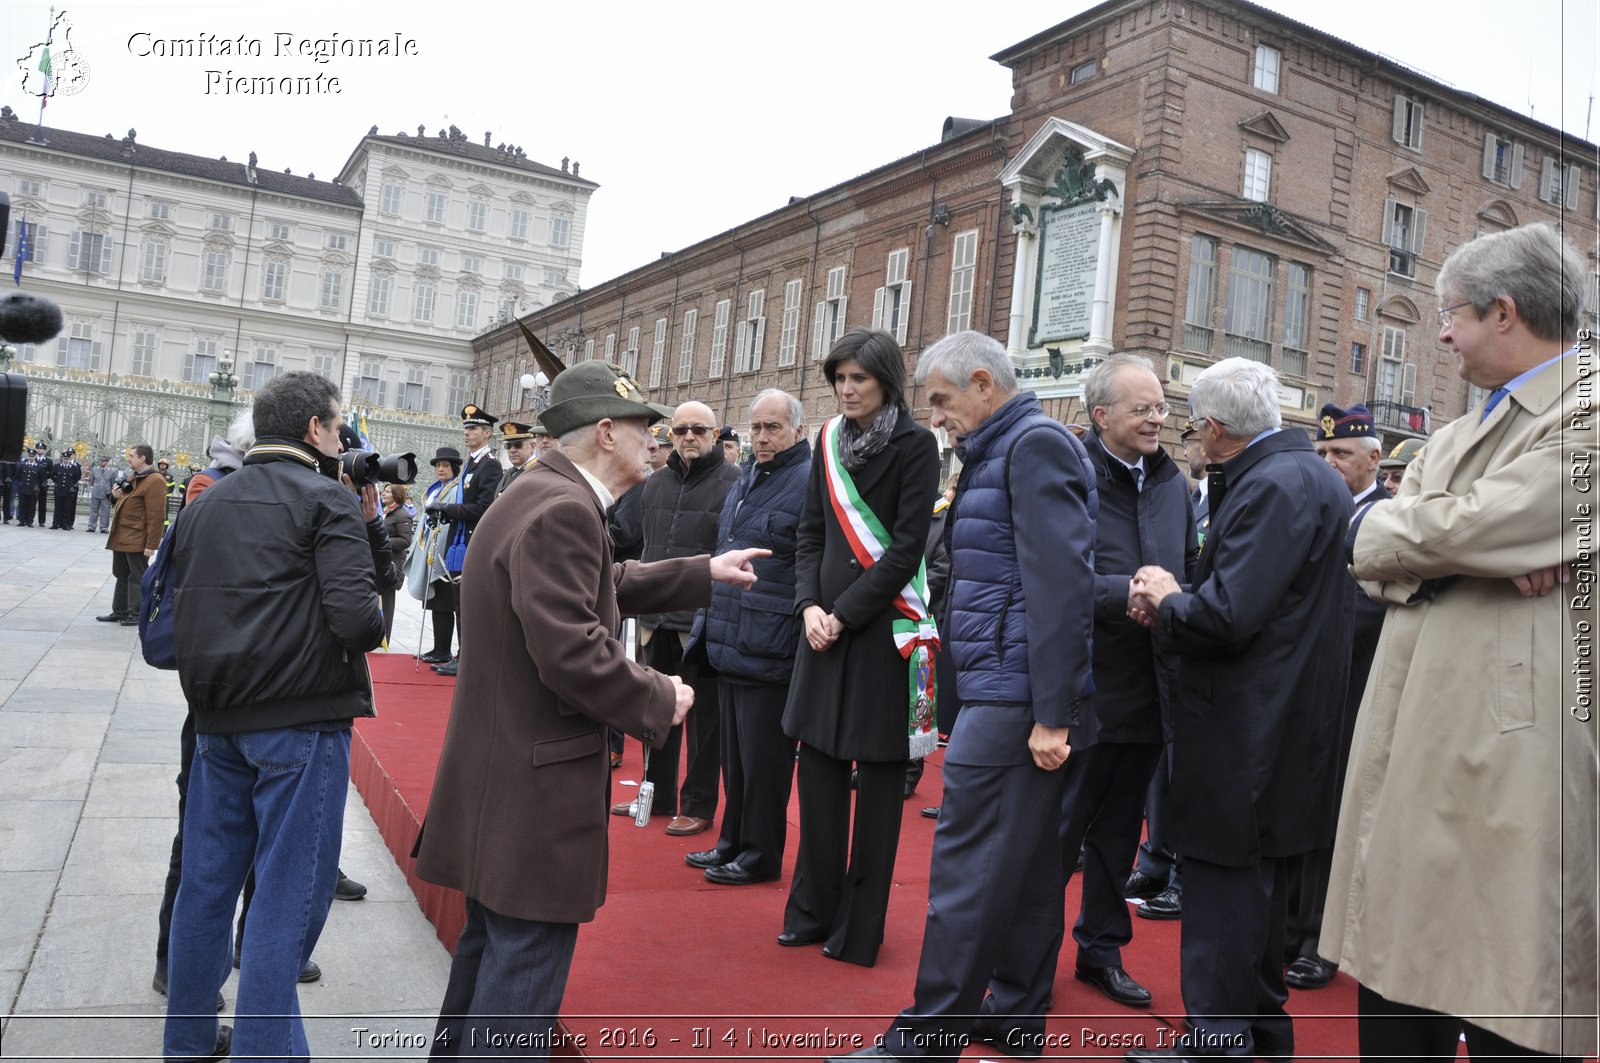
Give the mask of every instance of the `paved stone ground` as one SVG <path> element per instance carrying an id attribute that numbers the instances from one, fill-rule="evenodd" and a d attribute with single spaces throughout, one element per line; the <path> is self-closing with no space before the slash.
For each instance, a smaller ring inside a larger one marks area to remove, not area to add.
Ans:
<path id="1" fill-rule="evenodd" d="M 111 557 L 102 534 L 84 531 L 0 526 L 0 1001 L 5 1059 L 159 1059 L 164 999 L 151 989 L 157 916 L 176 819 L 175 777 L 184 704 L 176 673 L 149 669 L 139 654 L 137 630 L 94 621 L 111 608 Z M 314 956 L 324 972 L 321 982 L 299 988 L 313 1054 L 319 1059 L 419 1058 L 424 1050 L 372 1046 L 371 1035 L 396 1032 L 425 1043 L 443 994 L 449 959 L 418 907 L 354 787 L 348 794 L 341 866 L 370 889 L 363 902 L 335 902 Z M 422 612 L 402 591 L 392 652 L 414 652 Z M 223 987 L 231 1013 L 236 975 Z"/>

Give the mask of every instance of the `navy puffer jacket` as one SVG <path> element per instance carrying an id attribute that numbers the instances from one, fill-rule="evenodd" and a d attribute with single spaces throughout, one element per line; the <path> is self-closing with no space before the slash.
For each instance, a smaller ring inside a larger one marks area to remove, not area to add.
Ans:
<path id="1" fill-rule="evenodd" d="M 765 463 L 752 463 L 734 484 L 725 501 L 719 522 L 716 555 L 753 546 L 773 550 L 772 556 L 752 563 L 759 581 L 754 587 L 744 591 L 727 583 L 714 583 L 711 605 L 696 619 L 695 638 L 704 638 L 708 657 L 723 679 L 737 683 L 787 685 L 791 676 L 801 629 L 800 616 L 794 611 L 796 538 L 811 465 L 811 446 L 804 438 Z"/>

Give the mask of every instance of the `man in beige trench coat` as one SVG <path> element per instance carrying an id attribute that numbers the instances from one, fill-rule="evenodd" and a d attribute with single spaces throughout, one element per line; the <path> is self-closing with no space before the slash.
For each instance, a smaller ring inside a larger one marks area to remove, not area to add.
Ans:
<path id="1" fill-rule="evenodd" d="M 1596 1052 L 1596 732 L 1593 675 L 1595 532 L 1600 493 L 1595 400 L 1600 371 L 1592 341 L 1578 330 L 1585 261 L 1548 225 L 1533 225 L 1476 239 L 1449 256 L 1438 277 L 1442 342 L 1455 351 L 1461 377 L 1492 394 L 1437 433 L 1413 462 L 1395 499 L 1358 511 L 1352 522 L 1353 570 L 1369 594 L 1391 603 L 1356 726 L 1343 800 L 1320 951 L 1357 979 L 1362 1059 L 1454 1057 L 1461 1032 L 1474 1059 L 1540 1055 L 1579 1056 Z"/>
<path id="2" fill-rule="evenodd" d="M 606 728 L 615 727 L 658 747 L 689 710 L 694 693 L 678 679 L 631 662 L 616 637 L 622 614 L 709 605 L 713 578 L 744 587 L 756 583 L 750 560 L 770 552 L 750 549 L 657 562 L 614 564 L 604 513 L 616 497 L 645 477 L 655 443 L 647 425 L 660 417 L 624 370 L 593 360 L 556 375 L 542 421 L 561 441 L 561 450 L 545 453 L 487 510 L 467 552 L 462 613 L 473 638 L 463 644 L 457 687 L 424 830 L 417 847 L 419 877 L 463 891 L 467 910 L 431 1049 L 434 1058 L 493 1055 L 542 1060 L 549 1052 L 580 923 L 592 920 L 606 892 L 609 771 Z"/>

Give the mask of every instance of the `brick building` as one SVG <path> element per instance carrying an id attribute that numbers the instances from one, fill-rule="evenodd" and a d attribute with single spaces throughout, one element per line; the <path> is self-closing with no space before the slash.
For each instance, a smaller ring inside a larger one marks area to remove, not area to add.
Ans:
<path id="1" fill-rule="evenodd" d="M 1204 366 L 1235 353 L 1271 363 L 1281 373 L 1286 420 L 1309 426 L 1322 402 L 1371 404 L 1387 439 L 1422 435 L 1481 401 L 1438 343 L 1434 277 L 1451 250 L 1477 235 L 1541 219 L 1559 224 L 1589 257 L 1588 322 L 1596 311 L 1596 147 L 1243 0 L 1110 0 L 991 57 L 1013 71 L 1011 114 L 989 121 L 947 120 L 938 143 L 565 299 L 523 319 L 569 361 L 602 356 L 632 369 L 657 402 L 699 399 L 736 424 L 760 388 L 780 386 L 802 396 L 812 425 L 836 409 L 819 364 L 830 342 L 849 326 L 876 324 L 895 332 L 910 358 L 949 330 L 971 326 L 1005 340 L 1025 380 L 1058 418 L 1082 421 L 1078 372 L 1113 348 L 1151 356 L 1177 400 Z M 490 408 L 531 412 L 543 397 L 518 383 L 534 367 L 515 327 L 500 327 L 475 340 L 477 388 Z"/>

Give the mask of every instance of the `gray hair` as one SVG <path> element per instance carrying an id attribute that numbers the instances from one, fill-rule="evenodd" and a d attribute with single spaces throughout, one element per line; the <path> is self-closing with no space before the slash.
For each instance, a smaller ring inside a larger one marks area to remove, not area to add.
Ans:
<path id="1" fill-rule="evenodd" d="M 791 394 L 779 388 L 767 388 L 758 393 L 752 401 L 750 408 L 752 412 L 756 404 L 769 397 L 780 396 L 786 400 L 789 419 L 789 427 L 792 429 L 803 424 L 805 419 L 803 405 L 800 400 Z"/>
<path id="2" fill-rule="evenodd" d="M 931 373 L 937 371 L 956 388 L 963 391 L 970 387 L 975 371 L 981 369 L 988 371 L 1002 395 L 1014 393 L 1018 388 L 1014 366 L 1004 347 L 994 338 L 976 331 L 968 330 L 948 335 L 932 344 L 919 358 L 914 377 L 916 385 L 923 385 Z"/>
<path id="3" fill-rule="evenodd" d="M 1456 249 L 1446 260 L 1437 277 L 1436 292 L 1440 297 L 1469 302 L 1481 318 L 1501 295 L 1511 299 L 1526 326 L 1538 339 L 1570 342 L 1579 328 L 1583 298 L 1582 287 L 1589 273 L 1582 255 L 1548 223 L 1537 223 L 1479 237 Z"/>
<path id="4" fill-rule="evenodd" d="M 1146 356 L 1126 353 L 1116 353 L 1109 356 L 1085 374 L 1082 381 L 1084 405 L 1091 411 L 1097 407 L 1112 407 L 1118 399 L 1114 385 L 1114 380 L 1118 372 L 1124 369 L 1134 367 L 1145 370 L 1155 375 L 1154 363 Z"/>
<path id="5" fill-rule="evenodd" d="M 235 416 L 228 427 L 225 438 L 229 445 L 242 454 L 254 446 L 256 436 L 252 409 L 246 408 Z"/>
<path id="6" fill-rule="evenodd" d="M 1269 365 L 1242 357 L 1225 358 L 1204 370 L 1195 378 L 1187 401 L 1194 418 L 1211 417 L 1223 424 L 1232 438 L 1248 440 L 1265 431 L 1283 427 L 1278 399 L 1279 383 L 1277 374 Z"/>

